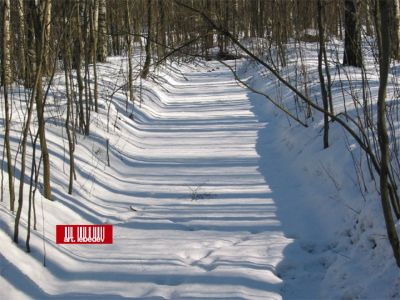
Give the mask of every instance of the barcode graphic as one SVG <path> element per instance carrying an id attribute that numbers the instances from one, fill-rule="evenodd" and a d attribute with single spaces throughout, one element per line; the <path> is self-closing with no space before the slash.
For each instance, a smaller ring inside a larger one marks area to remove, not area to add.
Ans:
<path id="1" fill-rule="evenodd" d="M 56 225 L 56 243 L 59 244 L 112 244 L 113 240 L 113 229 L 112 225 Z"/>

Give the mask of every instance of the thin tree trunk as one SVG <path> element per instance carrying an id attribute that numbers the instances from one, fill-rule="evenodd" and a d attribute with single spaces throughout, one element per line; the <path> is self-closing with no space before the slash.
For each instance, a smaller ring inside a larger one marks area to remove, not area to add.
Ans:
<path id="1" fill-rule="evenodd" d="M 84 85 L 82 77 L 82 72 L 81 68 L 82 60 L 82 47 L 83 49 L 82 40 L 82 36 L 80 12 L 80 7 L 79 2 L 76 6 L 75 19 L 76 17 L 76 30 L 77 32 L 75 37 L 74 48 L 74 55 L 73 57 L 74 61 L 73 66 L 76 70 L 76 74 L 78 87 L 78 103 L 77 110 L 78 108 L 79 125 L 79 129 L 81 133 L 85 133 L 85 118 L 83 101 Z"/>
<path id="2" fill-rule="evenodd" d="M 159 36 L 158 42 L 159 40 L 159 45 L 157 46 L 158 52 L 158 60 L 165 56 L 166 42 L 166 9 L 165 7 L 166 5 L 164 0 L 158 0 L 159 15 L 160 21 L 159 19 L 160 24 L 159 33 L 158 32 Z"/>
<path id="3" fill-rule="evenodd" d="M 324 6 L 321 9 L 321 26 L 323 33 L 323 38 L 322 43 L 323 41 L 323 46 L 322 51 L 325 68 L 326 77 L 327 81 L 326 87 L 327 93 L 327 99 L 329 107 L 330 114 L 334 114 L 334 110 L 332 97 L 331 84 L 331 78 L 328 60 L 327 58 L 326 45 L 325 36 L 326 38 L 326 33 L 325 26 L 323 22 L 326 18 L 325 11 L 325 6 L 327 5 L 327 1 L 325 0 L 318 0 L 321 1 L 321 6 L 323 2 Z"/>
<path id="4" fill-rule="evenodd" d="M 147 0 L 147 38 L 145 47 L 146 57 L 142 72 L 141 71 L 141 76 L 144 80 L 148 75 L 151 61 L 151 49 L 152 29 L 152 0 Z"/>
<path id="5" fill-rule="evenodd" d="M 381 202 L 388 236 L 397 265 L 400 267 L 400 245 L 398 236 L 393 218 L 390 202 L 388 178 L 389 176 L 389 161 L 390 157 L 389 150 L 389 141 L 386 120 L 386 91 L 388 79 L 388 74 L 390 65 L 391 47 L 389 15 L 389 0 L 380 0 L 380 27 L 379 29 L 381 33 L 380 50 L 380 77 L 377 107 L 378 118 L 377 122 L 378 132 L 378 136 L 381 158 L 380 165 L 381 169 L 380 178 L 380 182 Z"/>
<path id="6" fill-rule="evenodd" d="M 2 55 L 2 79 L 4 96 L 5 114 L 5 128 L 4 143 L 6 150 L 8 181 L 10 201 L 10 210 L 14 211 L 15 198 L 15 194 L 13 178 L 12 158 L 11 154 L 10 139 L 10 110 L 8 96 L 8 87 L 11 83 L 12 79 L 11 71 L 10 44 L 10 0 L 3 0 L 3 33 L 2 35 L 3 39 L 2 44 L 3 44 Z"/>
<path id="7" fill-rule="evenodd" d="M 323 73 L 322 63 L 323 53 L 326 53 L 325 48 L 325 30 L 324 25 L 322 19 L 322 5 L 321 0 L 317 0 L 318 27 L 319 31 L 319 42 L 318 65 L 318 69 L 320 81 L 321 92 L 323 103 L 323 109 L 327 112 L 329 108 L 328 105 L 328 97 L 325 84 L 325 79 Z M 329 121 L 328 114 L 324 112 L 324 126 L 323 143 L 324 149 L 329 148 Z"/>
<path id="8" fill-rule="evenodd" d="M 26 151 L 28 134 L 33 112 L 33 104 L 36 97 L 37 91 L 42 89 L 41 84 L 43 57 L 43 53 L 36 52 L 37 60 L 37 64 L 31 64 L 35 66 L 34 82 L 30 98 L 28 104 L 26 121 L 22 132 L 21 149 L 21 155 L 20 180 L 18 200 L 18 208 L 16 214 L 14 228 L 14 235 L 13 239 L 15 243 L 18 243 L 19 235 L 19 223 L 22 210 L 24 195 L 23 196 L 26 164 Z M 44 48 L 44 31 L 39 32 L 41 27 L 40 22 L 40 13 L 34 2 L 29 2 L 29 6 L 28 9 L 30 13 L 30 29 L 36 43 L 40 43 L 42 45 L 33 45 L 33 48 L 39 50 Z"/>
<path id="9" fill-rule="evenodd" d="M 99 5 L 97 0 L 94 0 L 93 6 L 91 14 L 91 35 L 92 43 L 91 47 L 92 51 L 92 55 L 91 55 L 93 63 L 93 67 L 94 87 L 94 101 L 95 111 L 97 114 L 98 110 L 98 92 L 97 71 L 97 43 L 98 37 L 97 33 L 98 27 L 98 17 Z"/>
<path id="10" fill-rule="evenodd" d="M 126 0 L 126 24 L 128 31 L 127 29 L 126 40 L 127 46 L 128 68 L 128 80 L 127 84 L 128 90 L 128 98 L 130 102 L 134 103 L 133 82 L 133 73 L 132 52 L 132 45 L 131 30 L 132 32 L 131 23 L 131 18 L 130 13 L 129 0 Z M 126 110 L 128 109 L 128 103 L 127 101 Z"/>
<path id="11" fill-rule="evenodd" d="M 89 66 L 91 55 L 90 49 L 88 43 L 82 41 L 81 44 L 83 46 L 84 54 L 84 68 L 85 72 L 84 79 L 85 101 L 85 135 L 89 136 L 90 130 L 90 115 L 91 107 L 93 107 L 93 103 L 92 98 L 90 82 L 90 75 Z M 85 41 L 90 40 L 90 8 L 89 1 L 84 2 L 84 9 L 83 13 L 84 19 L 83 30 Z"/>
<path id="12" fill-rule="evenodd" d="M 18 0 L 18 20 L 19 28 L 18 26 L 19 42 L 18 46 L 19 56 L 18 62 L 19 64 L 19 77 L 24 80 L 24 84 L 26 80 L 26 64 L 25 49 L 26 49 L 25 45 L 26 41 L 25 36 L 25 21 L 24 4 L 24 0 Z"/>
<path id="13" fill-rule="evenodd" d="M 400 5 L 399 0 L 392 0 L 392 23 L 391 21 L 392 27 L 392 35 L 391 33 L 392 38 L 391 53 L 393 58 L 398 60 L 399 58 L 400 60 Z"/>
<path id="14" fill-rule="evenodd" d="M 106 15 L 106 1 L 104 0 L 99 0 L 99 5 L 98 26 L 98 61 L 102 62 L 106 62 L 106 60 L 108 53 L 108 38 L 107 34 Z"/>
<path id="15" fill-rule="evenodd" d="M 27 227 L 26 246 L 26 250 L 29 254 L 30 250 L 31 252 L 30 247 L 31 225 L 32 206 L 34 205 L 34 201 L 33 199 L 34 195 L 33 190 L 33 184 L 35 180 L 36 182 L 37 176 L 33 176 L 38 172 L 36 164 L 36 146 L 38 135 L 37 133 L 34 139 L 33 140 L 31 135 L 32 144 L 32 162 L 31 166 L 30 183 L 29 191 L 28 208 L 28 222 Z"/>
<path id="16" fill-rule="evenodd" d="M 70 129 L 70 124 L 72 129 L 74 128 L 73 119 L 73 115 L 71 119 L 71 115 L 73 110 L 73 104 L 72 97 L 70 89 L 70 84 L 69 80 L 71 73 L 71 53 L 70 48 L 68 44 L 67 36 L 65 34 L 64 39 L 64 52 L 63 57 L 64 63 L 65 85 L 67 105 L 67 110 L 66 115 L 65 126 L 68 140 L 69 154 L 69 177 L 68 194 L 72 194 L 73 189 L 74 175 L 75 166 L 74 161 L 74 154 L 75 146 L 73 136 Z M 66 19 L 66 9 L 64 6 L 64 19 Z M 63 24 L 69 27 L 65 30 L 70 30 L 70 25 L 65 23 Z M 95 64 L 96 58 L 97 57 L 93 56 Z M 72 118 L 72 125 L 71 123 Z"/>
<path id="17" fill-rule="evenodd" d="M 51 54 L 49 44 L 51 33 L 51 18 L 52 2 L 49 0 L 41 0 L 42 10 L 43 8 L 44 20 L 43 29 L 45 32 L 46 42 L 44 45 L 45 48 L 43 49 L 44 53 L 44 61 L 43 65 L 44 69 L 43 70 L 44 75 L 49 76 L 52 69 L 52 64 L 50 54 Z"/>
<path id="18" fill-rule="evenodd" d="M 43 193 L 45 198 L 51 200 L 51 183 L 50 161 L 45 131 L 44 106 L 43 99 L 42 76 L 38 76 L 37 90 L 36 95 L 36 106 L 38 121 L 38 125 L 40 145 L 43 158 Z M 45 0 L 40 3 L 41 9 L 40 8 L 42 15 L 44 12 L 43 21 L 43 25 L 39 19 L 37 23 L 36 39 L 43 39 L 42 41 L 38 41 L 36 49 L 36 56 L 42 63 L 42 72 L 48 72 L 47 66 L 48 60 L 48 48 L 49 31 L 47 27 L 50 22 L 50 15 L 49 10 L 50 0 Z M 40 13 L 38 18 L 42 18 Z"/>

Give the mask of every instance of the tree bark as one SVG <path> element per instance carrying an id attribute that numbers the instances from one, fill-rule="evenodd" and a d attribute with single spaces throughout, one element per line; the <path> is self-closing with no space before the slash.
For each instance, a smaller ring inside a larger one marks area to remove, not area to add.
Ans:
<path id="1" fill-rule="evenodd" d="M 325 30 L 324 25 L 322 19 L 322 5 L 321 0 L 317 0 L 318 27 L 319 31 L 319 42 L 318 65 L 318 69 L 320 81 L 321 92 L 323 103 L 323 107 L 326 112 L 324 114 L 324 124 L 323 145 L 324 149 L 329 148 L 329 120 L 327 112 L 329 108 L 328 103 L 328 96 L 325 84 L 325 80 L 322 67 L 323 59 L 323 54 L 326 53 L 325 48 Z"/>
<path id="2" fill-rule="evenodd" d="M 14 212 L 15 197 L 14 182 L 12 164 L 12 159 L 10 143 L 10 110 L 8 96 L 8 87 L 12 81 L 11 67 L 10 46 L 10 0 L 3 0 L 3 24 L 2 28 L 3 30 L 2 35 L 3 39 L 2 44 L 2 79 L 4 96 L 5 114 L 5 126 L 4 145 L 6 150 L 7 166 L 8 178 L 8 182 L 10 201 L 10 210 Z"/>
<path id="3" fill-rule="evenodd" d="M 393 218 L 390 200 L 388 179 L 389 175 L 389 161 L 390 157 L 389 150 L 389 141 L 386 120 L 386 91 L 388 79 L 388 75 L 390 64 L 391 49 L 390 26 L 389 20 L 390 16 L 389 0 L 380 0 L 380 35 L 381 39 L 380 43 L 380 78 L 378 95 L 377 110 L 378 117 L 377 124 L 378 136 L 381 158 L 380 165 L 381 169 L 380 178 L 380 182 L 381 202 L 388 236 L 397 265 L 400 267 L 400 245 L 398 236 Z"/>
<path id="4" fill-rule="evenodd" d="M 94 88 L 94 101 L 95 111 L 97 114 L 98 110 L 98 92 L 97 71 L 97 45 L 98 37 L 97 33 L 98 27 L 98 18 L 99 4 L 97 0 L 93 0 L 90 19 L 91 29 L 91 38 L 92 42 L 91 49 L 91 58 L 93 65 Z"/>
<path id="5" fill-rule="evenodd" d="M 24 0 L 19 0 L 18 3 L 18 22 L 19 26 L 18 28 L 19 42 L 18 46 L 19 56 L 18 60 L 19 68 L 19 76 L 24 82 L 25 84 L 26 78 L 26 62 L 25 51 L 26 47 L 25 30 L 25 21 L 24 4 Z"/>
<path id="6" fill-rule="evenodd" d="M 50 75 L 50 73 L 52 69 L 52 64 L 50 55 L 51 53 L 49 45 L 50 38 L 51 32 L 51 18 L 52 2 L 50 1 L 45 1 L 41 0 L 42 10 L 44 20 L 43 29 L 45 32 L 46 43 L 45 41 L 43 52 L 44 50 L 44 61 L 43 65 L 44 69 L 43 72 L 46 76 Z"/>
<path id="7" fill-rule="evenodd" d="M 127 46 L 128 68 L 128 80 L 127 84 L 128 92 L 128 100 L 133 103 L 134 103 L 133 81 L 133 73 L 132 52 L 132 45 L 131 30 L 132 32 L 131 24 L 132 24 L 129 4 L 129 0 L 126 0 L 126 24 L 128 31 L 127 29 L 126 40 Z M 128 101 L 126 105 L 126 111 L 128 108 Z"/>
<path id="8" fill-rule="evenodd" d="M 104 0 L 99 0 L 99 4 L 98 25 L 98 61 L 101 62 L 106 62 L 106 60 L 108 53 L 108 38 L 107 34 L 106 13 L 106 1 Z"/>
<path id="9" fill-rule="evenodd" d="M 391 52 L 392 58 L 399 60 L 400 58 L 400 5 L 399 0 L 392 0 L 392 11 L 391 34 L 392 39 Z"/>
<path id="10" fill-rule="evenodd" d="M 65 39 L 64 44 L 64 62 L 65 84 L 67 107 L 65 126 L 68 140 L 69 152 L 69 177 L 68 194 L 72 194 L 73 189 L 74 173 L 75 166 L 74 163 L 74 153 L 75 147 L 73 137 L 70 128 L 70 123 L 71 115 L 73 111 L 73 104 L 70 89 L 69 79 L 71 70 L 70 65 L 70 53 L 68 45 L 67 47 L 67 42 Z M 74 128 L 73 123 L 71 128 Z"/>
<path id="11" fill-rule="evenodd" d="M 159 21 L 159 30 L 158 34 L 159 36 L 158 40 L 159 44 L 157 45 L 158 59 L 160 59 L 165 56 L 166 42 L 166 10 L 165 5 L 166 5 L 164 0 L 158 0 Z"/>
<path id="12" fill-rule="evenodd" d="M 14 235 L 13 239 L 15 243 L 18 243 L 19 233 L 19 224 L 22 210 L 24 195 L 23 196 L 26 164 L 26 150 L 28 134 L 33 112 L 33 103 L 38 96 L 37 95 L 42 89 L 41 83 L 43 62 L 44 62 L 44 56 L 41 50 L 44 49 L 45 39 L 45 33 L 42 29 L 43 24 L 39 7 L 32 1 L 29 4 L 28 8 L 30 15 L 29 21 L 31 34 L 33 35 L 35 43 L 33 47 L 36 51 L 37 60 L 34 65 L 35 67 L 33 77 L 34 81 L 30 98 L 28 104 L 26 121 L 23 127 L 21 145 L 21 157 L 20 180 L 18 200 L 18 208 L 16 214 L 14 226 Z"/>
<path id="13" fill-rule="evenodd" d="M 41 151 L 43 158 L 43 193 L 45 198 L 51 200 L 51 180 L 50 161 L 45 130 L 44 107 L 43 99 L 42 74 L 38 74 L 36 91 L 36 106 L 38 121 L 39 138 Z M 37 18 L 40 19 L 36 21 L 36 26 L 35 30 L 37 43 L 36 48 L 36 56 L 38 60 L 37 64 L 41 63 L 42 65 L 41 73 L 48 72 L 47 63 L 48 65 L 48 50 L 49 30 L 45 27 L 50 25 L 50 17 L 49 10 L 50 0 L 44 0 L 39 3 Z"/>
<path id="14" fill-rule="evenodd" d="M 152 0 L 147 0 L 147 36 L 145 48 L 146 56 L 145 62 L 141 73 L 141 77 L 144 79 L 147 78 L 149 71 L 151 60 L 151 49 L 152 29 Z"/>
<path id="15" fill-rule="evenodd" d="M 344 23 L 345 35 L 344 54 L 343 61 L 343 65 L 348 66 L 361 67 L 362 65 L 361 37 L 360 24 L 358 18 L 358 0 L 345 0 L 345 19 Z"/>
<path id="16" fill-rule="evenodd" d="M 79 129 L 81 133 L 85 133 L 85 124 L 84 99 L 84 86 L 81 67 L 82 67 L 83 45 L 82 36 L 81 21 L 80 12 L 81 8 L 80 3 L 77 3 L 75 9 L 75 23 L 76 27 L 75 28 L 76 34 L 74 42 L 73 68 L 77 69 L 76 70 L 76 77 L 78 88 L 78 97 L 77 114 L 79 122 Z"/>

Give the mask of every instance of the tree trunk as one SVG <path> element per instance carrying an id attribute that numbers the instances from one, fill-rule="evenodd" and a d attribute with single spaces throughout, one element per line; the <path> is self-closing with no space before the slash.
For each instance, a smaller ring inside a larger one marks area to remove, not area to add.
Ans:
<path id="1" fill-rule="evenodd" d="M 99 0 L 99 5 L 98 26 L 98 61 L 102 62 L 106 62 L 106 60 L 108 53 L 108 38 L 107 34 L 106 13 L 106 0 Z"/>
<path id="2" fill-rule="evenodd" d="M 329 148 L 329 120 L 327 112 L 329 108 L 328 103 L 328 97 L 326 88 L 325 83 L 325 78 L 324 78 L 322 65 L 323 53 L 327 51 L 325 51 L 325 30 L 324 25 L 322 19 L 322 5 L 321 0 L 317 0 L 318 27 L 319 31 L 319 42 L 318 65 L 318 69 L 320 81 L 321 92 L 323 103 L 323 107 L 326 112 L 324 114 L 324 126 L 323 143 L 324 149 Z"/>
<path id="3" fill-rule="evenodd" d="M 50 54 L 50 49 L 49 45 L 51 30 L 51 14 L 52 4 L 50 0 L 48 1 L 41 0 L 41 3 L 44 16 L 43 15 L 44 19 L 43 29 L 45 32 L 46 42 L 45 42 L 43 51 L 44 55 L 44 60 L 43 64 L 44 70 L 43 74 L 47 76 L 51 74 L 50 73 L 52 69 L 52 64 Z"/>
<path id="4" fill-rule="evenodd" d="M 83 101 L 84 101 L 84 86 L 81 67 L 82 67 L 82 55 L 83 47 L 81 23 L 80 10 L 81 10 L 80 3 L 77 3 L 75 9 L 76 9 L 75 14 L 75 26 L 76 34 L 74 42 L 73 68 L 77 69 L 76 70 L 76 76 L 78 88 L 78 97 L 77 114 L 79 121 L 79 129 L 81 133 L 85 133 L 85 117 Z"/>
<path id="5" fill-rule="evenodd" d="M 400 58 L 400 5 L 399 0 L 392 0 L 392 23 L 391 21 L 392 29 L 391 36 L 393 41 L 391 46 L 392 58 L 399 60 Z"/>
<path id="6" fill-rule="evenodd" d="M 25 30 L 25 19 L 24 6 L 24 2 L 23 0 L 19 0 L 18 3 L 18 22 L 19 26 L 18 28 L 19 42 L 18 46 L 19 56 L 18 60 L 19 68 L 19 78 L 21 78 L 24 82 L 25 84 L 26 78 L 26 63 L 25 51 L 26 47 Z"/>
<path id="7" fill-rule="evenodd" d="M 158 40 L 159 44 L 157 45 L 158 59 L 159 61 L 165 55 L 166 39 L 166 16 L 165 5 L 164 0 L 158 0 L 159 20 L 160 25 L 158 34 L 159 36 Z"/>
<path id="8" fill-rule="evenodd" d="M 18 200 L 18 208 L 16 214 L 14 228 L 14 235 L 13 239 L 15 243 L 18 243 L 19 233 L 19 223 L 22 209 L 24 194 L 23 196 L 26 164 L 26 150 L 28 134 L 33 112 L 33 101 L 38 98 L 37 93 L 42 91 L 41 80 L 42 76 L 43 56 L 42 49 L 44 49 L 45 39 L 45 33 L 42 29 L 43 24 L 40 10 L 33 1 L 28 3 L 29 6 L 28 10 L 30 15 L 29 17 L 30 31 L 34 38 L 35 42 L 33 46 L 36 50 L 37 61 L 34 65 L 35 67 L 33 76 L 34 80 L 31 94 L 28 103 L 26 122 L 25 122 L 22 133 L 21 146 L 21 155 L 20 180 Z"/>
<path id="9" fill-rule="evenodd" d="M 133 73 L 132 52 L 132 41 L 131 34 L 132 30 L 131 25 L 131 17 L 130 13 L 129 0 L 126 0 L 126 25 L 128 30 L 127 31 L 126 40 L 127 46 L 128 68 L 128 80 L 127 84 L 128 92 L 128 100 L 133 103 L 134 103 L 133 82 Z M 127 100 L 126 109 L 127 110 L 128 108 L 128 102 Z"/>
<path id="10" fill-rule="evenodd" d="M 360 25 L 358 18 L 358 0 L 345 0 L 345 22 L 344 20 L 345 37 L 344 52 L 343 65 L 347 66 L 362 67 L 361 37 Z"/>
<path id="11" fill-rule="evenodd" d="M 380 165 L 381 169 L 380 176 L 380 182 L 381 202 L 388 236 L 397 265 L 400 267 L 400 245 L 398 236 L 393 218 L 389 195 L 388 177 L 389 173 L 389 161 L 390 157 L 389 152 L 389 141 L 386 120 L 386 91 L 388 79 L 388 75 L 390 64 L 391 41 L 390 34 L 390 21 L 389 23 L 390 13 L 389 0 L 380 0 L 380 29 L 379 27 L 381 41 L 379 42 L 380 46 L 380 77 L 377 108 L 378 118 L 377 122 L 378 132 L 378 137 L 380 149 L 381 159 Z"/>
<path id="12" fill-rule="evenodd" d="M 71 70 L 70 67 L 70 53 L 69 49 L 67 45 L 67 41 L 65 39 L 64 44 L 64 62 L 65 84 L 67 107 L 65 126 L 68 140 L 69 152 L 69 161 L 70 159 L 69 166 L 70 170 L 69 171 L 69 179 L 68 194 L 72 194 L 73 189 L 74 173 L 74 153 L 75 147 L 73 137 L 70 128 L 70 118 L 73 110 L 72 106 L 73 104 L 70 89 L 69 79 Z M 71 128 L 74 128 L 73 123 Z"/>
<path id="13" fill-rule="evenodd" d="M 51 188 L 50 161 L 46 138 L 45 130 L 44 107 L 43 99 L 42 76 L 38 76 L 37 90 L 36 95 L 36 106 L 38 121 L 38 125 L 40 145 L 43 158 L 43 193 L 45 198 L 51 200 Z M 48 48 L 49 32 L 46 27 L 50 23 L 48 6 L 50 5 L 50 0 L 43 0 L 37 9 L 40 9 L 40 13 L 38 13 L 40 20 L 37 21 L 37 29 L 35 27 L 37 44 L 36 49 L 36 56 L 38 60 L 37 64 L 42 63 L 42 71 L 47 71 L 48 55 Z M 42 19 L 42 14 L 44 15 Z M 43 25 L 41 22 L 43 20 Z"/>
<path id="14" fill-rule="evenodd" d="M 214 36 L 213 29 L 208 23 L 206 26 L 207 33 L 208 33 L 206 37 L 205 38 L 204 44 L 205 52 L 205 58 L 206 60 L 210 60 L 211 59 L 211 55 L 210 50 L 211 52 L 213 47 L 214 41 Z M 205 8 L 208 13 L 211 13 L 212 11 L 212 5 L 211 0 L 206 0 L 206 4 L 205 2 L 206 7 Z"/>
<path id="15" fill-rule="evenodd" d="M 90 132 L 90 117 L 91 107 L 93 107 L 92 93 L 91 92 L 89 63 L 91 58 L 91 52 L 90 47 L 88 42 L 83 42 L 82 40 L 81 44 L 83 48 L 84 52 L 84 73 L 85 71 L 84 80 L 85 102 L 85 135 L 88 136 Z M 91 7 L 88 0 L 84 4 L 83 16 L 84 18 L 83 27 L 83 37 L 85 41 L 90 40 L 90 15 Z"/>
<path id="16" fill-rule="evenodd" d="M 14 212 L 15 194 L 13 178 L 12 160 L 10 142 L 10 112 L 8 96 L 8 86 L 12 83 L 10 48 L 10 0 L 3 0 L 3 24 L 2 28 L 3 30 L 2 35 L 3 39 L 2 44 L 2 79 L 4 96 L 5 114 L 5 124 L 4 145 L 6 150 L 8 181 L 10 201 L 10 210 Z"/>
<path id="17" fill-rule="evenodd" d="M 145 79 L 148 75 L 150 67 L 151 59 L 151 49 L 152 29 L 152 0 L 147 0 L 147 38 L 145 47 L 146 57 L 144 65 L 141 73 L 141 77 Z"/>
<path id="18" fill-rule="evenodd" d="M 97 114 L 98 110 L 98 92 L 97 71 L 97 43 L 98 37 L 97 39 L 98 21 L 98 17 L 99 5 L 97 0 L 93 0 L 90 19 L 91 29 L 91 38 L 92 42 L 91 49 L 91 58 L 93 65 L 94 88 L 94 101 L 95 111 Z"/>

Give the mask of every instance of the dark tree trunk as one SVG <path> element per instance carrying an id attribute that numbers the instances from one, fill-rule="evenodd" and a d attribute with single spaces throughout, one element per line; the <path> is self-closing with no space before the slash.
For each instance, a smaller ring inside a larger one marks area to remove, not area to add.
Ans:
<path id="1" fill-rule="evenodd" d="M 147 39 L 145 48 L 146 56 L 145 62 L 141 73 L 141 77 L 145 79 L 147 76 L 149 72 L 151 60 L 151 49 L 152 29 L 152 0 L 148 0 L 147 3 L 147 10 L 148 8 L 147 15 Z"/>
<path id="2" fill-rule="evenodd" d="M 323 62 L 323 54 L 326 53 L 325 48 L 325 30 L 324 25 L 322 19 L 322 5 L 321 0 L 317 0 L 318 23 L 319 35 L 319 45 L 320 47 L 318 55 L 318 70 L 319 74 L 321 91 L 323 103 L 323 107 L 325 111 L 324 116 L 324 124 L 323 145 L 324 149 L 329 148 L 329 127 L 328 108 L 329 110 L 328 103 L 328 97 L 327 90 L 325 85 L 325 81 L 322 64 Z"/>
<path id="3" fill-rule="evenodd" d="M 344 24 L 345 32 L 345 41 L 344 50 L 343 65 L 349 66 L 360 67 L 362 66 L 361 37 L 360 24 L 359 24 L 357 11 L 358 9 L 358 0 L 345 0 L 345 20 Z"/>
<path id="4" fill-rule="evenodd" d="M 389 140 L 386 119 L 386 90 L 387 86 L 391 52 L 390 25 L 389 18 L 390 20 L 389 0 L 380 0 L 380 29 L 380 41 L 378 41 L 380 46 L 380 79 L 378 95 L 377 110 L 378 118 L 377 125 L 381 159 L 380 164 L 381 169 L 380 176 L 380 182 L 381 202 L 388 236 L 397 265 L 400 267 L 400 244 L 395 223 L 393 219 L 392 210 L 390 202 L 389 185 L 389 161 L 390 157 L 389 150 Z"/>

